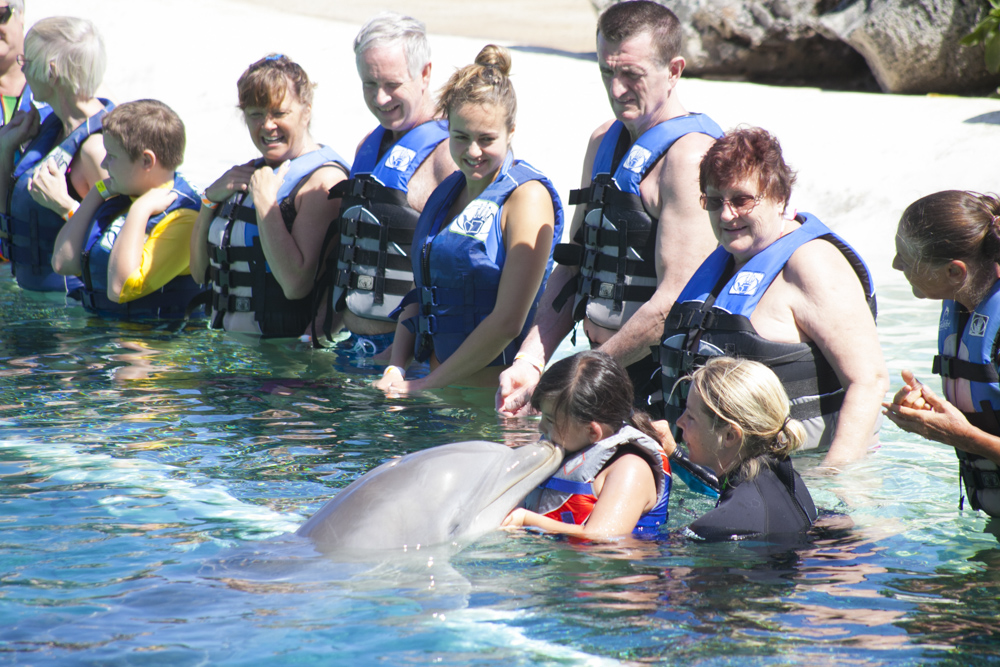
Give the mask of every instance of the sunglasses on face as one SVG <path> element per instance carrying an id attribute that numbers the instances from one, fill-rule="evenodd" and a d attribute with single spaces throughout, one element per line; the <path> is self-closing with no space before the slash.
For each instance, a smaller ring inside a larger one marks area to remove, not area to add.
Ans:
<path id="1" fill-rule="evenodd" d="M 760 195 L 756 196 L 745 194 L 738 195 L 730 199 L 702 194 L 700 199 L 702 208 L 707 211 L 714 212 L 721 210 L 724 206 L 728 204 L 736 215 L 745 215 L 751 212 L 759 202 L 761 198 Z"/>
<path id="2" fill-rule="evenodd" d="M 11 6 L 7 5 L 7 6 L 0 7 L 0 26 L 8 23 L 14 12 L 14 10 Z"/>

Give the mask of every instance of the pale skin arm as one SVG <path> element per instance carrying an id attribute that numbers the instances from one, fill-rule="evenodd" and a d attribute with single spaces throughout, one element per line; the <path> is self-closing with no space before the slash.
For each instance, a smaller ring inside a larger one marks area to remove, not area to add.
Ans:
<path id="1" fill-rule="evenodd" d="M 77 203 L 68 190 L 65 175 L 57 170 L 53 160 L 47 160 L 40 165 L 28 184 L 28 191 L 34 201 L 63 217 L 77 208 Z M 85 196 L 93 187 L 97 181 L 108 177 L 108 173 L 101 166 L 105 156 L 105 152 L 102 135 L 96 134 L 85 140 L 72 163 L 71 181 L 77 193 Z"/>
<path id="2" fill-rule="evenodd" d="M 698 171 L 702 157 L 715 141 L 711 137 L 701 134 L 689 134 L 678 140 L 664 158 L 658 181 L 660 201 L 656 262 L 658 282 L 654 295 L 609 339 L 600 346 L 600 350 L 614 357 L 625 367 L 649 355 L 651 347 L 658 344 L 662 338 L 665 320 L 676 299 L 695 271 L 717 245 L 707 213 L 701 209 Z"/>
<path id="3" fill-rule="evenodd" d="M 649 465 L 642 457 L 632 454 L 626 454 L 609 466 L 602 487 L 598 493 L 598 499 L 589 518 L 583 525 L 564 523 L 522 508 L 515 509 L 501 524 L 505 527 L 533 526 L 554 533 L 590 538 L 606 538 L 627 535 L 631 533 L 644 513 L 652 509 L 656 502 L 656 488 L 655 479 Z"/>
<path id="4" fill-rule="evenodd" d="M 555 311 L 552 305 L 566 284 L 578 275 L 580 267 L 555 264 L 538 307 L 533 324 L 521 345 L 517 356 L 524 356 L 502 372 L 499 377 L 499 385 L 495 400 L 496 408 L 502 415 L 511 416 L 530 413 L 530 397 L 540 377 L 540 372 L 534 364 L 543 366 L 561 342 L 572 330 L 575 323 L 573 319 L 574 298 L 569 298 L 560 311 Z M 591 136 L 585 156 L 580 188 L 589 188 L 594 160 L 601 141 L 613 123 L 609 121 L 597 129 Z M 586 211 L 586 204 L 576 205 L 569 232 L 569 239 L 572 240 L 583 223 Z"/>
<path id="5" fill-rule="evenodd" d="M 120 302 L 121 292 L 128 278 L 140 267 L 146 238 L 146 227 L 150 218 L 165 211 L 167 207 L 177 199 L 177 193 L 160 188 L 155 188 L 145 193 L 133 202 L 128 212 L 124 223 L 112 248 L 109 261 L 107 295 L 109 299 L 116 303 Z"/>
<path id="6" fill-rule="evenodd" d="M 794 253 L 781 274 L 795 290 L 790 309 L 797 325 L 820 349 L 835 371 L 846 392 L 838 420 L 836 434 L 822 465 L 835 467 L 864 457 L 873 437 L 881 403 L 888 388 L 888 376 L 878 339 L 875 323 L 864 297 L 862 288 L 847 260 L 833 245 L 817 239 L 807 244 Z"/>
<path id="7" fill-rule="evenodd" d="M 1000 465 L 1000 437 L 988 433 L 970 424 L 960 410 L 950 402 L 936 395 L 930 388 L 918 381 L 910 370 L 904 370 L 901 375 L 905 385 L 895 394 L 891 402 L 883 403 L 883 414 L 903 430 L 975 455 L 982 456 Z"/>
<path id="8" fill-rule="evenodd" d="M 403 322 L 418 315 L 419 311 L 419 304 L 411 303 L 402 310 L 399 317 L 391 348 L 389 365 L 401 369 L 406 369 L 413 360 L 413 352 L 416 335 L 404 326 Z M 405 381 L 401 374 L 389 370 L 384 376 L 372 384 L 376 388 L 394 394 L 393 383 L 399 383 Z"/>
<path id="9" fill-rule="evenodd" d="M 29 112 L 17 111 L 12 117 L 10 122 L 0 128 L 0 212 L 6 213 L 11 175 L 15 169 L 14 158 L 18 148 L 37 134 L 40 126 L 40 119 L 37 109 L 33 107 Z"/>
<path id="10" fill-rule="evenodd" d="M 207 207 L 203 204 L 199 212 L 192 234 L 190 253 L 191 257 L 190 269 L 193 279 L 200 284 L 208 283 L 207 271 L 209 266 L 208 245 L 208 236 L 210 226 L 215 214 L 215 209 Z M 253 161 L 244 164 L 233 166 L 204 191 L 206 198 L 217 203 L 223 202 L 231 196 L 248 188 L 250 180 L 254 172 Z"/>
<path id="11" fill-rule="evenodd" d="M 283 222 L 277 199 L 278 188 L 291 163 L 286 163 L 276 172 L 266 166 L 256 169 L 249 182 L 257 215 L 261 244 L 270 269 L 288 299 L 301 299 L 309 294 L 313 286 L 325 236 L 329 226 L 339 215 L 341 200 L 328 198 L 330 188 L 348 176 L 341 168 L 334 166 L 323 167 L 312 174 L 295 196 L 296 221 L 290 233 Z"/>
<path id="12" fill-rule="evenodd" d="M 537 181 L 530 181 L 518 187 L 505 204 L 504 237 L 508 255 L 501 275 L 495 309 L 475 328 L 456 351 L 424 378 L 401 383 L 392 375 L 391 391 L 402 393 L 448 386 L 464 379 L 483 368 L 500 354 L 521 331 L 543 277 L 551 248 L 554 224 L 554 213 L 547 189 Z"/>
<path id="13" fill-rule="evenodd" d="M 94 215 L 104 200 L 96 188 L 92 188 L 85 197 L 79 208 L 72 218 L 62 226 L 55 241 L 51 265 L 56 274 L 67 276 L 78 276 L 82 274 L 82 255 L 88 231 Z"/>

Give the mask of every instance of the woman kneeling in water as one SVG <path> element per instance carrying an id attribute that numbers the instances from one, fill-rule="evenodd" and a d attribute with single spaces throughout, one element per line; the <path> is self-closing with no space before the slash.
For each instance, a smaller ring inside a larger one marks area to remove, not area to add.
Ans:
<path id="1" fill-rule="evenodd" d="M 602 352 L 586 351 L 556 362 L 544 373 L 532 395 L 531 405 L 542 414 L 540 428 L 542 435 L 565 448 L 566 457 L 561 469 L 526 499 L 522 508 L 515 509 L 504 521 L 503 526 L 534 526 L 551 532 L 587 537 L 608 537 L 655 530 L 666 520 L 671 479 L 669 465 L 659 441 L 659 436 L 645 413 L 633 412 L 633 389 L 631 381 L 619 364 Z"/>
<path id="2" fill-rule="evenodd" d="M 692 462 L 712 469 L 719 476 L 721 493 L 716 507 L 691 524 L 687 531 L 690 536 L 707 540 L 747 539 L 806 531 L 818 515 L 808 490 L 793 466 L 789 454 L 801 446 L 806 436 L 803 424 L 790 418 L 789 399 L 776 375 L 760 362 L 715 356 L 693 374 L 685 411 L 677 421 Z"/>

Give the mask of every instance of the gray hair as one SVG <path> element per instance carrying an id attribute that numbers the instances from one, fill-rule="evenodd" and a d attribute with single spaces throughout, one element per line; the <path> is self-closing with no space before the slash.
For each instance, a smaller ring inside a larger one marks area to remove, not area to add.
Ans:
<path id="1" fill-rule="evenodd" d="M 370 48 L 395 43 L 401 43 L 411 78 L 416 79 L 420 77 L 424 68 L 431 60 L 431 50 L 426 34 L 426 27 L 424 23 L 414 18 L 393 12 L 382 12 L 367 22 L 360 30 L 354 41 L 354 51 L 357 58 Z"/>
<path id="2" fill-rule="evenodd" d="M 94 23 L 87 19 L 61 16 L 43 19 L 35 23 L 25 36 L 25 57 L 29 62 L 30 73 L 36 78 L 45 79 L 54 74 L 62 87 L 70 90 L 73 94 L 90 98 L 94 96 L 103 79 L 107 63 L 107 57 L 103 39 Z"/>

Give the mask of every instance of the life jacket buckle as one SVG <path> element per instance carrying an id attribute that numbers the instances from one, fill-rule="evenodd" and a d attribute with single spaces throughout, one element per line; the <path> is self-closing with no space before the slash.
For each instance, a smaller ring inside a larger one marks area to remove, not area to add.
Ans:
<path id="1" fill-rule="evenodd" d="M 353 197 L 364 199 L 370 199 L 374 194 L 374 187 L 370 180 L 361 178 L 355 178 L 353 181 L 353 185 L 351 193 Z"/>
<path id="2" fill-rule="evenodd" d="M 419 334 L 432 336 L 437 333 L 436 318 L 435 314 L 427 314 L 429 315 L 424 315 L 419 318 L 418 329 Z"/>
<path id="3" fill-rule="evenodd" d="M 358 230 L 358 220 L 355 218 L 350 218 L 345 220 L 345 224 L 342 227 L 341 231 L 343 236 L 350 237 L 356 237 Z"/>
<path id="4" fill-rule="evenodd" d="M 438 306 L 439 304 L 437 298 L 437 286 L 423 286 L 420 291 L 420 301 L 423 306 Z"/>

